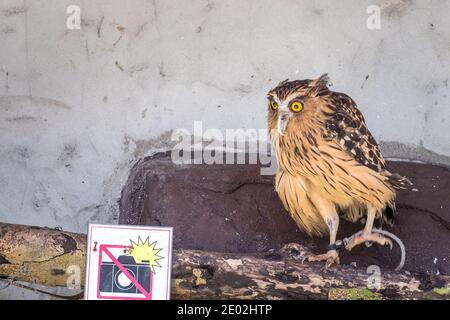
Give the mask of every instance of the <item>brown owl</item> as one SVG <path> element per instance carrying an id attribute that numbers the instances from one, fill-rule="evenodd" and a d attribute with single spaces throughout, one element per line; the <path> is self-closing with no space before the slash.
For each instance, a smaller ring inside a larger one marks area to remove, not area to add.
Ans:
<path id="1" fill-rule="evenodd" d="M 412 184 L 408 179 L 386 170 L 385 162 L 376 141 L 368 130 L 363 116 L 352 99 L 348 95 L 329 90 L 327 74 L 317 79 L 309 80 L 284 81 L 268 93 L 268 126 L 278 162 L 278 167 L 275 180 L 275 188 L 284 206 L 301 230 L 312 236 L 322 236 L 328 233 L 330 237 L 329 251 L 325 254 L 309 257 L 310 261 L 327 261 L 327 266 L 339 262 L 336 239 L 340 216 L 355 223 L 364 216 L 366 220 L 364 230 L 358 235 L 351 237 L 345 248 L 349 250 L 366 241 L 392 246 L 391 240 L 372 231 L 375 218 L 392 223 L 395 213 L 396 188 L 409 188 Z"/>

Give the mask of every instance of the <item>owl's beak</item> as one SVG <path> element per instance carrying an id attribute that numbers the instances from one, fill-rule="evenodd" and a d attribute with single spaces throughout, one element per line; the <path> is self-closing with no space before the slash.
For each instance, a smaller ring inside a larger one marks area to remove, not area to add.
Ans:
<path id="1" fill-rule="evenodd" d="M 284 136 L 288 123 L 290 119 L 290 114 L 286 112 L 280 111 L 278 116 L 277 127 L 278 133 L 283 136 Z"/>

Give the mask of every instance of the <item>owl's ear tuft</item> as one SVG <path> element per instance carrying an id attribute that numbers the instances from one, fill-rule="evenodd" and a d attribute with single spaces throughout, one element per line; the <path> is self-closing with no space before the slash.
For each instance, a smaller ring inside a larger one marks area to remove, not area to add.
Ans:
<path id="1" fill-rule="evenodd" d="M 324 86 L 328 86 L 330 83 L 330 79 L 328 75 L 328 73 L 324 73 L 326 74 L 322 74 L 316 81 L 322 85 Z"/>
<path id="2" fill-rule="evenodd" d="M 288 78 L 280 82 L 277 86 L 277 87 L 285 84 L 290 80 Z"/>
<path id="3" fill-rule="evenodd" d="M 309 85 L 310 89 L 307 94 L 312 97 L 320 96 L 325 95 L 329 93 L 328 85 L 330 85 L 330 79 L 327 73 L 321 75 L 318 79 L 314 80 L 313 79 Z"/>

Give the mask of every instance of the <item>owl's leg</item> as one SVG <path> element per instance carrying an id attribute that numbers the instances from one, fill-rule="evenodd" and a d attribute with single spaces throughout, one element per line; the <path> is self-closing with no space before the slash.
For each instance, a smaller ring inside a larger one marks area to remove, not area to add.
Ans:
<path id="1" fill-rule="evenodd" d="M 351 237 L 346 245 L 346 249 L 350 251 L 356 246 L 361 244 L 367 241 L 370 242 L 375 242 L 381 245 L 389 245 L 392 250 L 393 244 L 391 240 L 377 233 L 372 233 L 373 225 L 376 215 L 376 209 L 372 207 L 368 207 L 367 219 L 365 227 L 361 235 L 354 235 Z"/>
<path id="2" fill-rule="evenodd" d="M 308 261 L 326 261 L 326 268 L 330 267 L 333 263 L 340 264 L 339 256 L 337 250 L 336 241 L 336 237 L 339 224 L 339 217 L 335 210 L 333 210 L 333 213 L 324 217 L 324 219 L 328 227 L 330 236 L 329 249 L 327 253 L 323 254 L 315 255 L 308 257 Z"/>

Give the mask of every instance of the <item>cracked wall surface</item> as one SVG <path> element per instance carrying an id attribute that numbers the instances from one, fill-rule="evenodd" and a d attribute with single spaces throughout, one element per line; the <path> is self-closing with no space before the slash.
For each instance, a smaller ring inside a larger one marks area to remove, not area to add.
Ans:
<path id="1" fill-rule="evenodd" d="M 0 183 L 0 221 L 62 228 L 69 231 L 86 232 L 88 222 L 115 223 L 118 215 L 117 201 L 130 169 L 136 159 L 173 146 L 170 133 L 177 128 L 192 130 L 194 120 L 203 120 L 204 129 L 250 128 L 261 129 L 266 127 L 266 92 L 281 80 L 316 77 L 328 71 L 334 85 L 332 89 L 349 93 L 359 105 L 373 134 L 389 157 L 418 160 L 450 165 L 448 73 L 450 65 L 450 21 L 448 17 L 450 1 L 349 1 L 342 3 L 327 1 L 216 1 L 210 0 L 176 1 L 112 0 L 90 1 L 43 0 L 29 1 L 5 0 L 0 3 Z M 381 31 L 366 28 L 367 6 L 377 3 L 382 9 Z M 66 8 L 74 3 L 81 7 L 81 30 L 68 30 Z"/>

